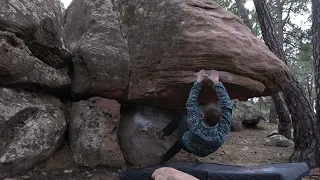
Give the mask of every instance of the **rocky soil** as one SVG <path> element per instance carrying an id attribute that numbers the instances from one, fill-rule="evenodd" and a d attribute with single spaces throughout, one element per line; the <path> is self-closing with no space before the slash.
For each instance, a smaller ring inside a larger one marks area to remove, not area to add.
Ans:
<path id="1" fill-rule="evenodd" d="M 256 128 L 244 128 L 244 130 L 237 132 L 232 132 L 223 147 L 210 156 L 203 158 L 198 158 L 198 161 L 205 162 L 238 165 L 257 165 L 264 164 L 287 163 L 294 147 L 277 147 L 269 145 L 266 141 L 266 137 L 273 131 L 277 129 L 277 125 L 262 121 L 261 121 Z M 80 180 L 84 179 L 97 180 L 103 179 L 114 180 L 119 180 L 118 173 L 126 169 L 124 168 L 118 169 L 105 167 L 101 166 L 96 168 L 88 168 L 77 166 L 73 161 L 70 150 L 66 143 L 63 148 L 57 151 L 51 159 L 36 167 L 30 171 L 14 178 L 18 180 L 28 179 L 47 180 Z M 176 161 L 184 161 L 188 159 L 177 158 Z M 128 167 L 132 169 L 136 167 Z"/>

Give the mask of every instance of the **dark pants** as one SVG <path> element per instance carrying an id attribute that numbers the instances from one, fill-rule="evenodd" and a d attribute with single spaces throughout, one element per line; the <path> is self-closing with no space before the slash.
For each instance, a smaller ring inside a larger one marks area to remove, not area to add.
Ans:
<path id="1" fill-rule="evenodd" d="M 167 152 L 163 155 L 161 163 L 167 162 L 168 161 L 173 157 L 182 149 L 187 150 L 183 144 L 182 141 L 182 137 L 184 133 L 188 130 L 187 117 L 187 116 L 186 112 L 179 112 L 178 115 L 177 119 L 171 121 L 162 131 L 163 132 L 165 136 L 169 136 L 174 130 L 178 128 L 178 138 L 179 138 L 170 148 Z"/>

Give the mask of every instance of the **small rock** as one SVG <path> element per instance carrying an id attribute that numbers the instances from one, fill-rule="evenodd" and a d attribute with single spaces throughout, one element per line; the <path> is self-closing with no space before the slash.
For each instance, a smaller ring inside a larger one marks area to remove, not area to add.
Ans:
<path id="1" fill-rule="evenodd" d="M 24 179 L 30 179 L 30 176 L 25 175 L 21 177 Z"/>
<path id="2" fill-rule="evenodd" d="M 91 173 L 89 171 L 85 171 L 86 176 L 87 175 Z"/>
<path id="3" fill-rule="evenodd" d="M 96 170 L 98 169 L 93 169 L 94 172 L 98 171 Z"/>
<path id="4" fill-rule="evenodd" d="M 249 147 L 247 146 L 242 149 L 240 150 L 243 151 L 248 151 L 249 149 Z"/>
<path id="5" fill-rule="evenodd" d="M 269 145 L 281 147 L 286 147 L 293 146 L 294 144 L 294 142 L 292 140 L 288 139 L 282 135 L 274 135 L 266 139 L 266 141 Z"/>
<path id="6" fill-rule="evenodd" d="M 92 174 L 87 174 L 88 179 L 89 178 L 93 176 Z"/>
<path id="7" fill-rule="evenodd" d="M 43 175 L 47 175 L 49 173 L 45 172 L 42 172 Z"/>
<path id="8" fill-rule="evenodd" d="M 73 170 L 64 170 L 64 173 L 69 174 L 73 172 Z"/>
<path id="9" fill-rule="evenodd" d="M 267 137 L 270 137 L 274 135 L 279 135 L 278 131 L 276 130 L 272 131 L 271 133 L 269 133 Z"/>
<path id="10" fill-rule="evenodd" d="M 248 144 L 248 141 L 242 141 L 238 144 Z"/>
<path id="11" fill-rule="evenodd" d="M 118 169 L 118 173 L 122 172 L 122 170 L 120 169 Z"/>
<path id="12" fill-rule="evenodd" d="M 17 179 L 11 178 L 6 178 L 3 180 L 15 180 Z"/>

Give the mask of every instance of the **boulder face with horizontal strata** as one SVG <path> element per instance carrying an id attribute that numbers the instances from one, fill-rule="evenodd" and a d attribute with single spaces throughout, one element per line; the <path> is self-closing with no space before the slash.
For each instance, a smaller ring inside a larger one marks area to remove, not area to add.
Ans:
<path id="1" fill-rule="evenodd" d="M 288 67 L 272 53 L 262 41 L 254 36 L 246 26 L 242 23 L 240 19 L 224 9 L 214 1 L 208 0 L 152 0 L 148 1 L 140 0 L 116 0 L 116 8 L 121 12 L 121 21 L 125 26 L 124 31 L 128 40 L 131 72 L 128 99 L 136 102 L 171 108 L 184 108 L 192 83 L 196 78 L 195 73 L 201 69 L 215 69 L 221 71 L 221 78 L 232 98 L 246 99 L 250 97 L 265 95 L 279 91 L 289 80 L 291 73 Z M 212 88 L 205 86 L 200 96 L 200 103 L 207 103 L 217 99 Z"/>
<path id="2" fill-rule="evenodd" d="M 95 1 L 81 0 L 74 0 L 67 10 L 65 17 L 65 27 L 69 43 L 72 51 L 75 55 L 72 91 L 81 98 L 89 96 L 100 96 L 124 100 L 141 104 L 176 109 L 184 108 L 191 86 L 196 77 L 196 73 L 201 69 L 215 69 L 220 71 L 220 78 L 226 87 L 231 98 L 244 99 L 271 94 L 279 91 L 290 79 L 291 73 L 288 67 L 270 51 L 262 41 L 253 35 L 249 29 L 242 23 L 240 19 L 221 7 L 216 2 L 208 0 L 152 0 L 148 1 L 136 0 Z M 212 87 L 204 86 L 200 96 L 200 103 L 204 104 L 217 100 Z"/>

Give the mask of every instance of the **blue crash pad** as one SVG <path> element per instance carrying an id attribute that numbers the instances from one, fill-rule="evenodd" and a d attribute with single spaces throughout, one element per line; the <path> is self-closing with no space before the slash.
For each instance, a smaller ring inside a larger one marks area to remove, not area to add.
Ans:
<path id="1" fill-rule="evenodd" d="M 307 163 L 297 163 L 275 164 L 266 165 L 250 166 L 241 166 L 227 165 L 211 163 L 202 163 L 180 162 L 170 162 L 170 163 L 131 170 L 120 173 L 120 180 L 152 180 L 151 176 L 154 171 L 158 168 L 163 167 L 171 167 L 181 171 L 189 174 L 201 180 L 300 180 L 309 174 L 309 169 Z"/>

